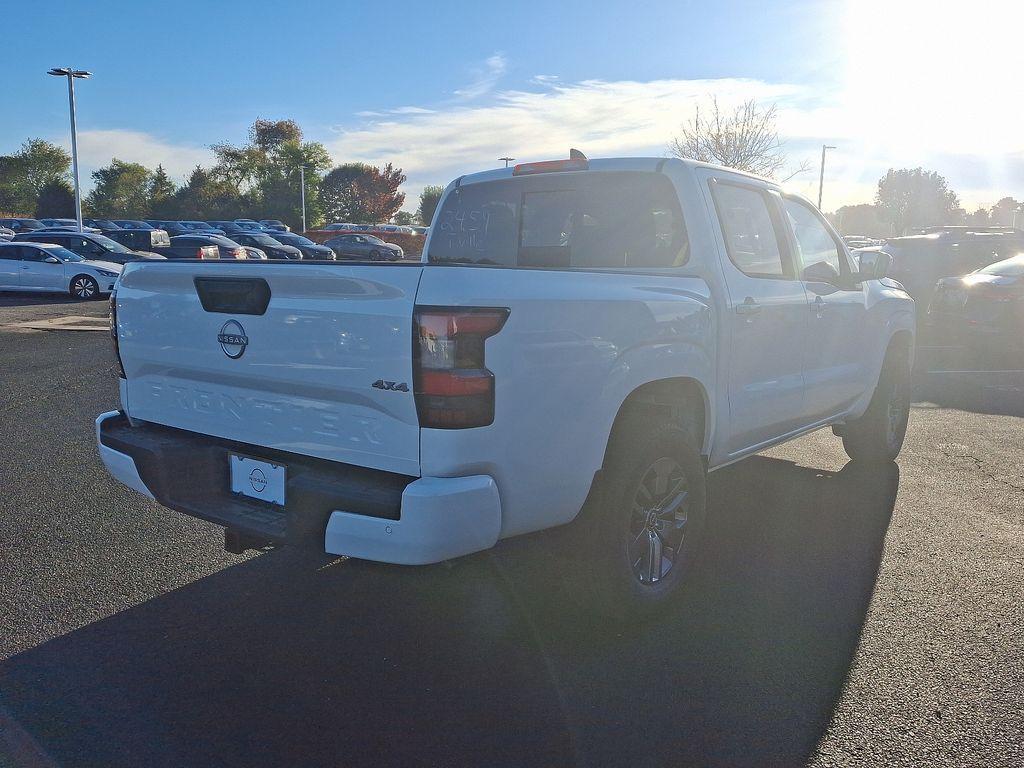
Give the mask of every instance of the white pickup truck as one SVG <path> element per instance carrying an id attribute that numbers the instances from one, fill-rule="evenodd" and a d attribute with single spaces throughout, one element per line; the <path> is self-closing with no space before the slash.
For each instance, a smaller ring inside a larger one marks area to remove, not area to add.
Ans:
<path id="1" fill-rule="evenodd" d="M 588 160 L 576 152 L 569 160 L 532 163 L 460 177 L 446 188 L 419 263 L 134 262 L 126 266 L 111 301 L 112 333 L 121 370 L 121 410 L 100 415 L 95 424 L 101 457 L 114 478 L 172 509 L 223 525 L 231 552 L 272 543 L 311 543 L 324 552 L 398 564 L 430 564 L 492 547 L 501 539 L 579 520 L 595 589 L 611 607 L 629 611 L 655 607 L 685 585 L 706 515 L 705 473 L 817 428 L 831 427 L 854 460 L 891 462 L 901 448 L 908 420 L 916 308 L 900 284 L 885 277 L 886 254 L 869 254 L 857 262 L 814 206 L 765 179 L 695 162 L 656 158 Z"/>

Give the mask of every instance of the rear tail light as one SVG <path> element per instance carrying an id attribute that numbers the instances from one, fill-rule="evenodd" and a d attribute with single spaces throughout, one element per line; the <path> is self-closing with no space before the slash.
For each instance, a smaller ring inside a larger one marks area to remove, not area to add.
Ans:
<path id="1" fill-rule="evenodd" d="M 509 314 L 508 308 L 449 308 L 419 307 L 414 314 L 414 391 L 420 426 L 425 428 L 456 429 L 486 426 L 493 422 L 495 406 L 494 374 L 485 367 L 485 340 L 501 330 Z"/>
<path id="2" fill-rule="evenodd" d="M 109 304 L 110 333 L 118 369 L 118 374 L 120 378 L 126 378 L 126 376 L 120 356 L 117 317 L 116 290 L 110 293 Z"/>

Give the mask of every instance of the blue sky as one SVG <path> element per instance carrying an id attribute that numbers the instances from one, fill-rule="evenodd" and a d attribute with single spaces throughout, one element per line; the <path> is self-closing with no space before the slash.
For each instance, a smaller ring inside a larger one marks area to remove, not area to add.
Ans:
<path id="1" fill-rule="evenodd" d="M 831 0 L 827 2 L 609 2 L 343 3 L 195 2 L 149 4 L 94 1 L 7 8 L 0 56 L 5 85 L 0 110 L 0 154 L 12 151 L 30 135 L 67 143 L 67 104 L 61 82 L 44 74 L 52 65 L 86 68 L 96 75 L 79 86 L 79 124 L 84 171 L 117 157 L 167 167 L 176 177 L 209 158 L 209 145 L 219 141 L 241 142 L 253 118 L 294 118 L 310 138 L 325 142 L 337 161 L 394 162 L 408 171 L 410 200 L 425 183 L 443 183 L 459 173 L 491 167 L 502 153 L 526 160 L 562 155 L 571 143 L 592 155 L 663 154 L 678 125 L 713 93 L 729 104 L 750 97 L 780 104 L 779 127 L 794 165 L 815 159 L 823 141 L 841 146 L 830 157 L 827 207 L 870 199 L 874 181 L 888 168 L 924 164 L 947 175 L 965 202 L 990 204 L 1004 193 L 1024 197 L 1024 143 L 1013 132 L 990 128 L 994 122 L 1017 122 L 999 91 L 1022 80 L 1004 77 L 1019 46 L 1011 36 L 1002 47 L 986 13 L 965 25 L 961 5 L 913 0 Z M 959 85 L 972 90 L 955 119 L 935 98 Z M 992 0 L 994 15 L 1024 31 L 1016 3 Z M 803 173 L 792 181 L 800 192 L 816 191 L 816 173 Z M 972 54 L 958 62 L 950 50 Z"/>

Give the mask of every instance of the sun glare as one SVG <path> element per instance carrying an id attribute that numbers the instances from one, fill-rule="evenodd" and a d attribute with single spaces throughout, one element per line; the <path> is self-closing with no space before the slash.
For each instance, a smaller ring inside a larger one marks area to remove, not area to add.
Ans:
<path id="1" fill-rule="evenodd" d="M 972 3 L 917 0 L 849 0 L 845 17 L 847 109 L 874 122 L 887 133 L 888 141 L 935 151 L 975 152 L 983 154 L 1024 150 L 1020 124 L 1022 111 L 1019 98 L 1024 68 L 1020 37 L 1024 24 L 1024 5 L 1012 0 L 991 0 Z"/>

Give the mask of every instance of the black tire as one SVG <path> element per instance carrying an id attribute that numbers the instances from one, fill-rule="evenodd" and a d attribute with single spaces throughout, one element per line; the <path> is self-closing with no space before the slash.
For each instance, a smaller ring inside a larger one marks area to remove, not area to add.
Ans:
<path id="1" fill-rule="evenodd" d="M 370 256 L 370 260 L 375 261 L 381 260 L 380 259 L 380 255 L 379 251 L 375 250 L 372 250 L 369 255 Z"/>
<path id="2" fill-rule="evenodd" d="M 853 461 L 868 463 L 886 463 L 894 461 L 899 454 L 904 441 L 909 419 L 911 394 L 911 375 L 907 351 L 895 346 L 888 351 L 878 383 L 867 410 L 861 418 L 848 423 L 841 428 L 844 450 Z"/>
<path id="3" fill-rule="evenodd" d="M 69 286 L 69 293 L 75 298 L 82 300 L 91 300 L 99 298 L 99 287 L 97 281 L 92 277 L 88 275 L 78 275 L 71 279 Z"/>
<path id="4" fill-rule="evenodd" d="M 589 599 L 594 609 L 613 618 L 642 618 L 664 609 L 684 592 L 690 582 L 703 537 L 706 515 L 706 472 L 691 432 L 677 425 L 657 425 L 641 422 L 618 427 L 606 461 L 599 494 L 588 525 L 590 542 L 586 549 Z"/>

